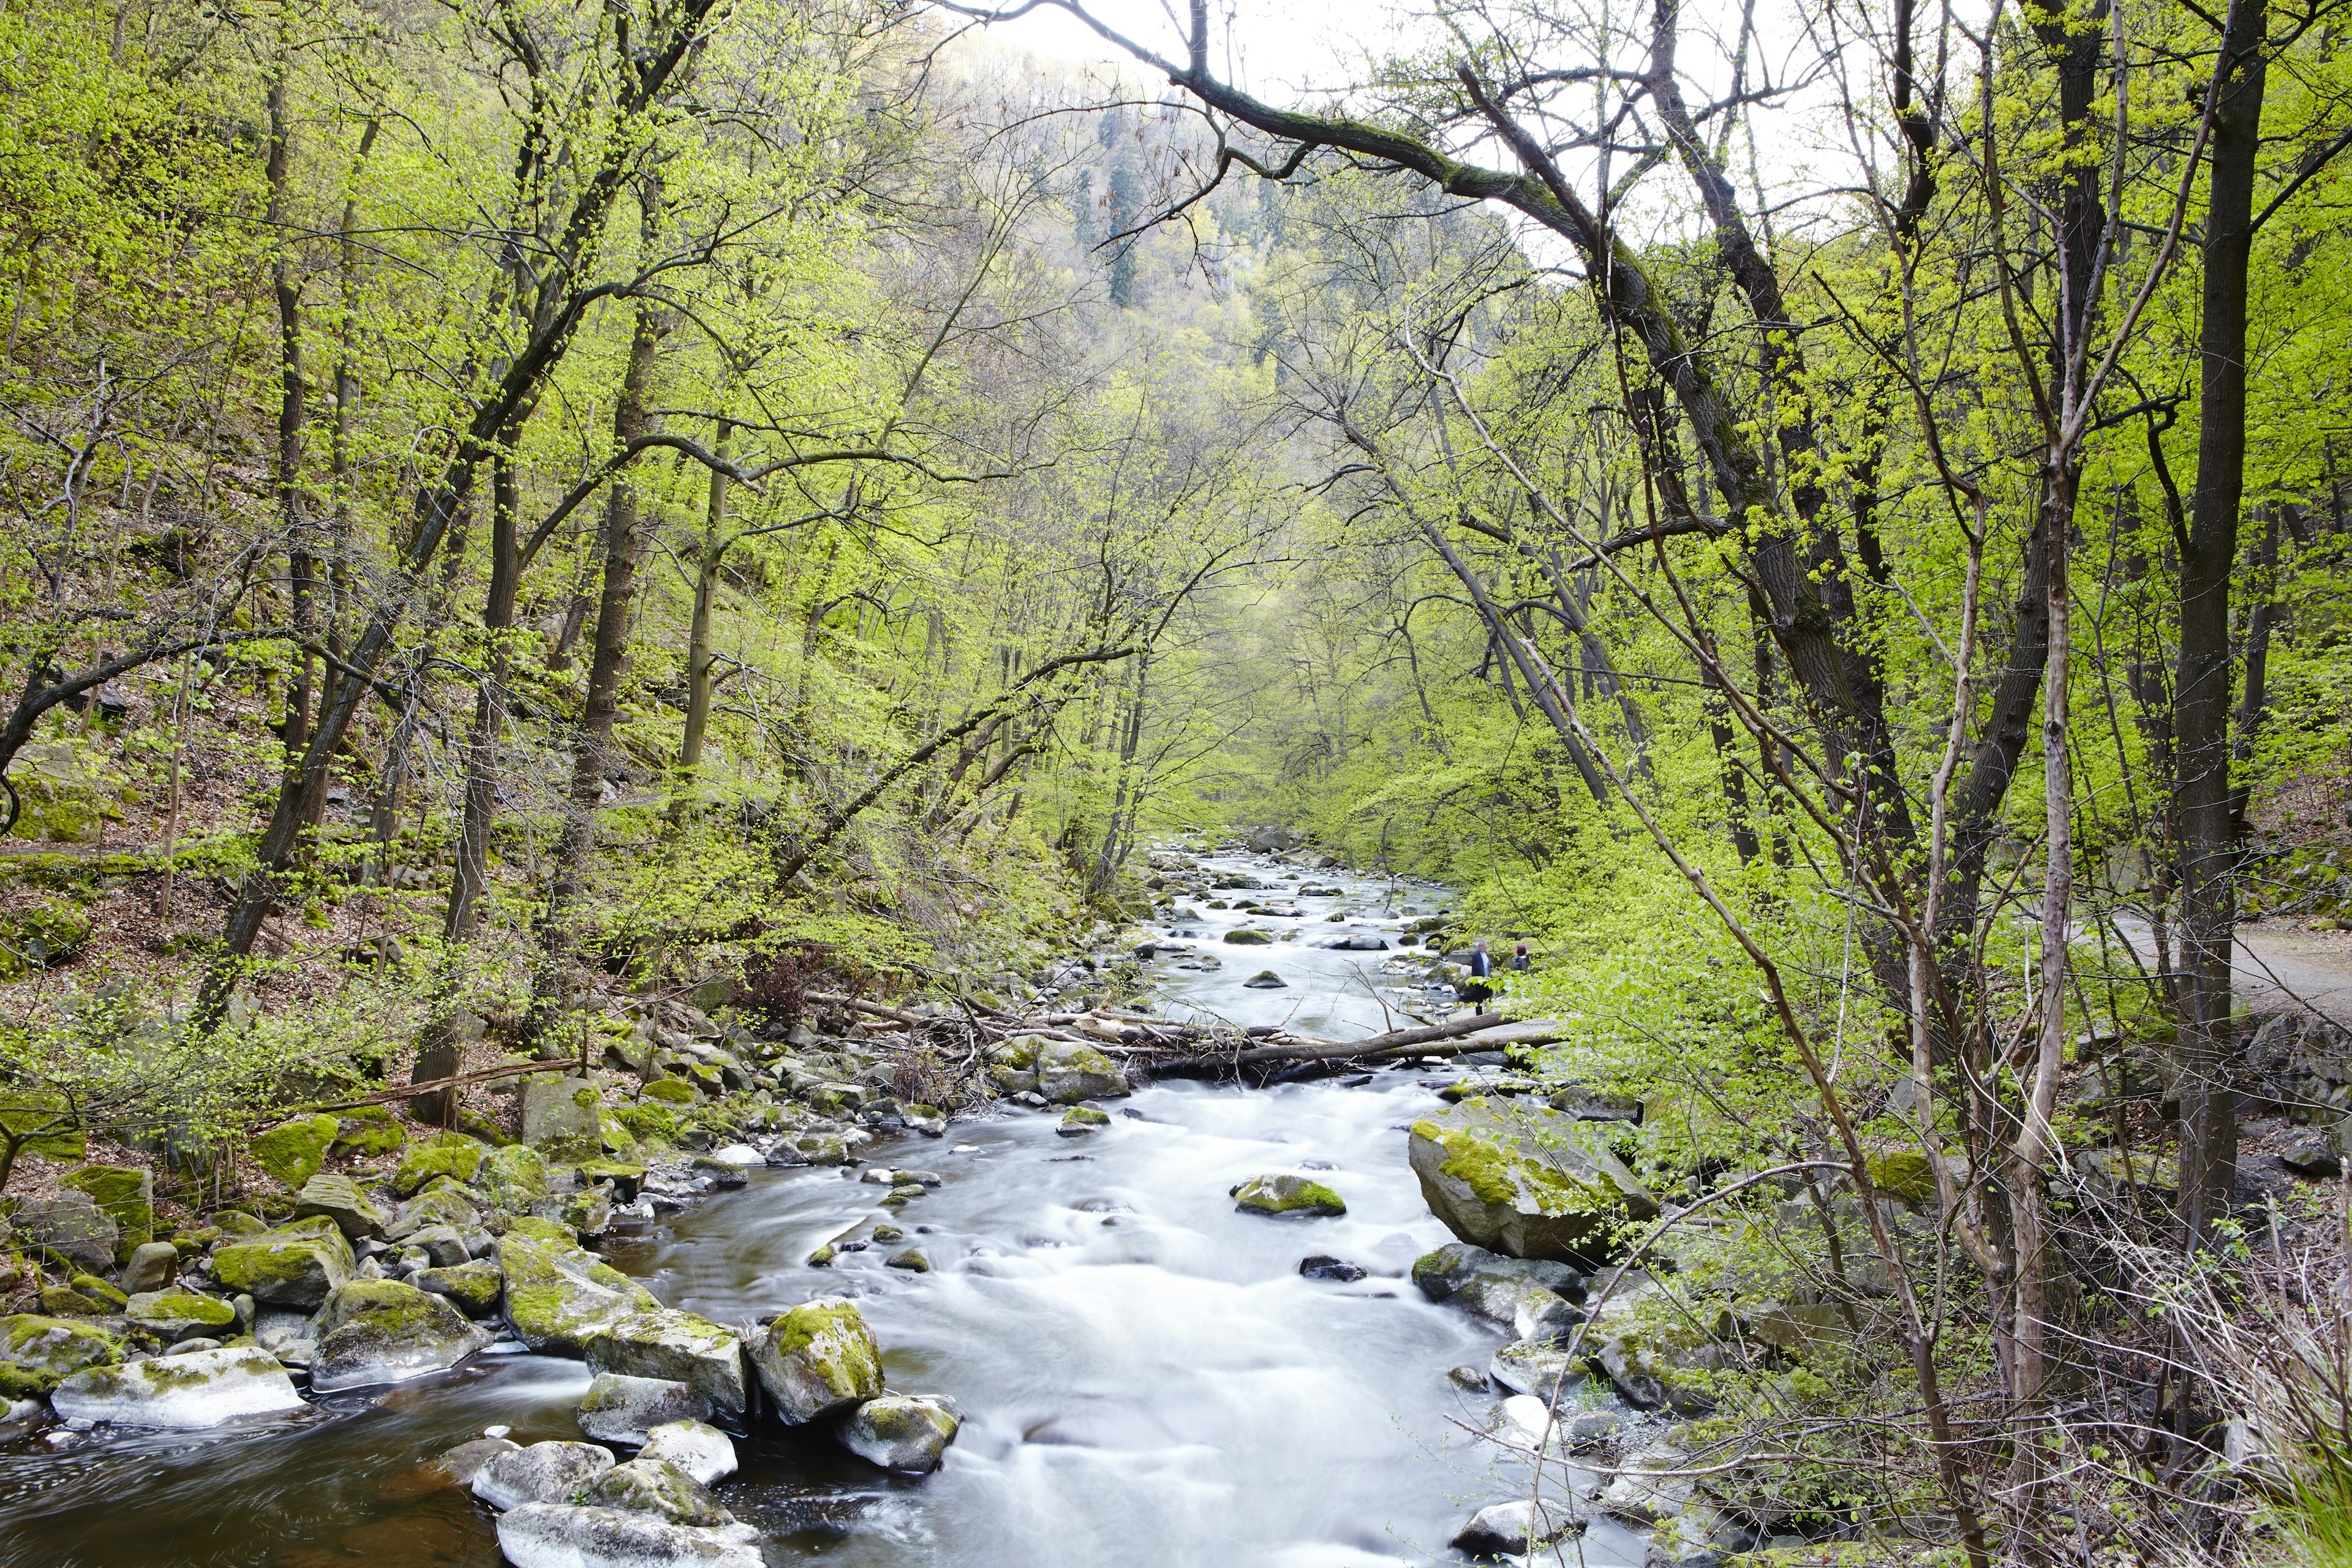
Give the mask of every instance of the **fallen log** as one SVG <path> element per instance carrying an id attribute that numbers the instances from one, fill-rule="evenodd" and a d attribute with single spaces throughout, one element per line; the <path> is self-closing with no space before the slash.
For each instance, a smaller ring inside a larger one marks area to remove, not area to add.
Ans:
<path id="1" fill-rule="evenodd" d="M 1154 1065 L 1150 1076 L 1198 1078 L 1238 1074 L 1246 1069 L 1294 1064 L 1318 1064 L 1383 1060 L 1412 1053 L 1437 1056 L 1462 1055 L 1515 1045 L 1541 1043 L 1560 1037 L 1568 1026 L 1557 1019 L 1508 1022 L 1486 1015 L 1449 1020 L 1441 1024 L 1391 1031 L 1348 1042 L 1299 1037 L 1228 1052 L 1206 1052 L 1182 1061 Z"/>

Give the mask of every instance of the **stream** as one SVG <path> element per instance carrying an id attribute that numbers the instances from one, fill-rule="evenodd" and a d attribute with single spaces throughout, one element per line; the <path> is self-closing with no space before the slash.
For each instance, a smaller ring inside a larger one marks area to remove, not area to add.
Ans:
<path id="1" fill-rule="evenodd" d="M 891 1217 L 933 1265 L 920 1275 L 884 1268 L 878 1246 L 814 1269 L 807 1255 L 885 1216 L 854 1169 L 753 1169 L 747 1187 L 705 1198 L 646 1239 L 607 1249 L 666 1302 L 733 1323 L 823 1294 L 853 1295 L 880 1340 L 892 1388 L 949 1395 L 968 1417 L 942 1470 L 921 1479 L 887 1477 L 819 1436 L 741 1440 L 742 1470 L 716 1489 L 732 1512 L 762 1529 L 770 1564 L 983 1568 L 1338 1568 L 1460 1560 L 1444 1544 L 1470 1511 L 1523 1489 L 1525 1468 L 1468 1431 L 1487 1422 L 1496 1396 L 1454 1387 L 1448 1369 L 1485 1363 L 1507 1332 L 1423 1297 L 1407 1277 L 1414 1257 L 1452 1238 L 1426 1209 L 1405 1160 L 1404 1125 L 1439 1104 L 1432 1088 L 1457 1069 L 1425 1066 L 1266 1089 L 1171 1081 L 1112 1103 L 1108 1129 L 1062 1138 L 1053 1113 L 951 1121 L 945 1139 L 885 1139 L 860 1151 L 869 1163 L 938 1172 L 944 1184 Z M 417 1463 L 499 1424 L 520 1442 L 578 1436 L 572 1410 L 590 1381 L 580 1363 L 488 1355 L 439 1376 L 331 1397 L 295 1419 L 197 1433 L 116 1434 L 53 1453 L 36 1441 L 0 1453 L 0 1558 L 11 1568 L 493 1567 L 500 1561 L 488 1510 L 462 1491 L 422 1488 Z M 1192 1012 L 1339 1038 L 1384 1028 L 1380 952 L 1311 949 L 1307 942 L 1351 933 L 1390 939 L 1443 895 L 1227 854 L 1203 864 L 1295 888 L 1301 879 L 1343 893 L 1297 901 L 1303 916 L 1248 922 L 1297 939 L 1246 948 L 1218 940 L 1244 917 L 1190 902 L 1202 917 L 1152 929 L 1218 955 L 1217 971 L 1183 970 L 1183 953 L 1155 958 L 1165 1016 Z M 1226 1189 L 1249 1175 L 1304 1169 L 1341 1192 L 1344 1217 L 1278 1222 L 1236 1213 Z M 1580 1543 L 1591 1568 L 1642 1563 L 1641 1541 L 1603 1521 Z M 1328 1253 L 1369 1271 L 1352 1284 L 1302 1279 L 1301 1258 Z M 1242 982 L 1270 967 L 1286 988 L 1248 990 Z"/>

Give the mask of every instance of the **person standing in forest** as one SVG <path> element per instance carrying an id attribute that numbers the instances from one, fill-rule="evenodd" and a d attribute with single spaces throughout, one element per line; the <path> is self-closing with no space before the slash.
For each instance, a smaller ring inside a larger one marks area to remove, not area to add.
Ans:
<path id="1" fill-rule="evenodd" d="M 1487 984 L 1493 973 L 1492 963 L 1485 938 L 1475 942 L 1468 961 L 1470 977 L 1461 993 L 1463 999 L 1472 1005 L 1475 1013 L 1483 1014 L 1486 1002 L 1493 996 L 1491 986 Z"/>
<path id="2" fill-rule="evenodd" d="M 1527 943 L 1521 941 L 1516 946 L 1514 954 L 1509 966 L 1514 973 L 1525 973 L 1531 967 Z"/>

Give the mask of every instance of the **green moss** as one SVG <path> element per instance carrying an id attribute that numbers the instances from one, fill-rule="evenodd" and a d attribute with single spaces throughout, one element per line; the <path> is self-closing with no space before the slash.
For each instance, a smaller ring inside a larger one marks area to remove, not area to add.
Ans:
<path id="1" fill-rule="evenodd" d="M 0 1319 L 0 1369 L 11 1373 L 10 1383 L 44 1394 L 68 1374 L 86 1368 L 118 1363 L 126 1351 L 122 1341 L 89 1324 L 37 1314 L 21 1314 Z"/>
<path id="2" fill-rule="evenodd" d="M 638 1140 L 646 1142 L 668 1143 L 675 1141 L 677 1131 L 676 1116 L 667 1107 L 657 1104 L 637 1104 L 619 1108 L 609 1114 Z"/>
<path id="3" fill-rule="evenodd" d="M 407 1146 L 393 1181 L 395 1192 L 404 1196 L 421 1190 L 434 1176 L 447 1176 L 458 1182 L 472 1181 L 487 1152 L 483 1142 L 457 1132 L 443 1132 Z"/>
<path id="4" fill-rule="evenodd" d="M 1322 1184 L 1289 1173 L 1255 1177 L 1238 1184 L 1230 1192 L 1240 1210 L 1270 1216 L 1341 1215 L 1346 1212 L 1345 1202 L 1336 1191 Z"/>
<path id="5" fill-rule="evenodd" d="M 406 1131 L 389 1111 L 381 1107 L 363 1107 L 340 1114 L 338 1133 L 331 1152 L 356 1157 L 371 1157 L 391 1152 L 401 1148 L 406 1141 Z"/>
<path id="6" fill-rule="evenodd" d="M 64 1094 L 38 1089 L 13 1087 L 0 1090 L 0 1125 L 13 1134 L 34 1134 L 22 1143 L 21 1151 L 60 1161 L 81 1161 L 87 1155 L 87 1138 L 77 1113 Z"/>
<path id="7" fill-rule="evenodd" d="M 520 1208 L 549 1194 L 549 1172 L 546 1160 L 538 1150 L 520 1144 L 494 1151 L 480 1162 L 475 1180 L 494 1204 L 503 1207 Z"/>
<path id="8" fill-rule="evenodd" d="M 75 1273 L 68 1281 L 74 1289 L 88 1297 L 104 1303 L 110 1309 L 120 1309 L 128 1301 L 128 1295 L 109 1282 L 88 1273 Z"/>
<path id="9" fill-rule="evenodd" d="M 254 1137 L 250 1145 L 251 1157 L 268 1173 L 289 1188 L 299 1188 L 320 1169 L 340 1129 L 339 1119 L 324 1113 L 288 1121 Z"/>
<path id="10" fill-rule="evenodd" d="M 696 1091 L 681 1079 L 665 1078 L 646 1083 L 642 1091 L 644 1098 L 675 1104 L 688 1104 L 697 1098 Z"/>
<path id="11" fill-rule="evenodd" d="M 1585 1196 L 1572 1182 L 1543 1162 L 1506 1151 L 1498 1142 L 1463 1129 L 1444 1127 L 1425 1118 L 1413 1123 L 1412 1134 L 1438 1144 L 1446 1153 L 1440 1170 L 1469 1185 L 1482 1202 L 1513 1206 L 1522 1201 L 1521 1183 L 1546 1212 L 1567 1213 L 1582 1203 Z"/>
<path id="12" fill-rule="evenodd" d="M 1250 928 L 1237 928 L 1225 933 L 1223 940 L 1226 943 L 1239 945 L 1262 945 L 1270 943 L 1272 939 L 1268 933 Z"/>
<path id="13" fill-rule="evenodd" d="M 1914 1150 L 1868 1155 L 1864 1163 L 1873 1187 L 1914 1205 L 1933 1202 L 1937 1194 L 1934 1172 L 1925 1152 Z"/>
<path id="14" fill-rule="evenodd" d="M 152 1173 L 143 1168 L 89 1164 L 67 1175 L 61 1184 L 87 1194 L 122 1228 L 121 1256 L 127 1256 L 128 1250 L 151 1239 L 154 1223 Z"/>
<path id="15" fill-rule="evenodd" d="M 20 979 L 37 968 L 45 969 L 70 961 L 88 941 L 93 923 L 87 913 L 65 900 L 44 900 L 0 915 L 0 980 Z"/>

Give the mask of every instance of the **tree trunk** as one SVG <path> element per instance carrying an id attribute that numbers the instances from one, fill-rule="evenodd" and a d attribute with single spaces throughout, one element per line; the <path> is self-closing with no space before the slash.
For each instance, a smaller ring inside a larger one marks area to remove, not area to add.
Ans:
<path id="1" fill-rule="evenodd" d="M 2234 0 L 2224 26 L 2214 87 L 2201 302 L 2199 468 L 2180 567 L 2179 669 L 2174 688 L 2182 960 L 2186 985 L 2177 1066 L 2180 1098 L 2180 1198 L 2186 1243 L 2199 1246 L 2230 1206 L 2236 1156 L 2235 1100 L 2228 1083 L 2238 825 L 2231 773 L 2231 592 L 2237 559 L 2245 450 L 2247 280 L 2265 74 L 2266 0 Z"/>
<path id="2" fill-rule="evenodd" d="M 491 569 L 483 614 L 483 667 L 477 683 L 477 701 L 467 744 L 467 770 L 454 874 L 445 925 L 446 940 L 458 945 L 469 942 L 478 927 L 481 904 L 487 887 L 488 838 L 498 811 L 497 768 L 499 738 L 505 722 L 504 688 L 508 671 L 509 634 L 519 589 L 518 489 L 508 441 L 493 458 Z"/>
<path id="3" fill-rule="evenodd" d="M 698 793 L 697 775 L 701 763 L 712 696 L 711 619 L 721 563 L 729 542 L 724 536 L 728 479 L 722 469 L 710 470 L 706 531 L 698 556 L 696 590 L 688 641 L 687 708 L 678 760 L 679 795 L 672 808 L 673 820 L 681 820 L 690 799 Z M 716 438 L 715 454 L 724 460 L 729 452 L 732 427 L 722 420 Z"/>

